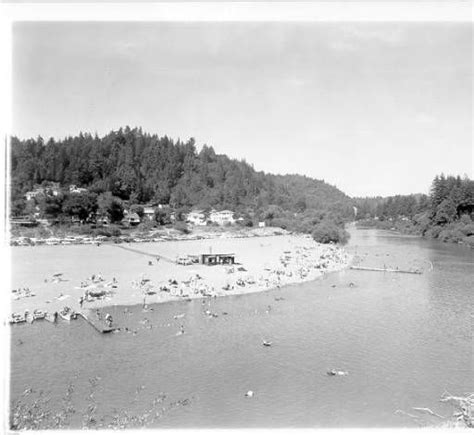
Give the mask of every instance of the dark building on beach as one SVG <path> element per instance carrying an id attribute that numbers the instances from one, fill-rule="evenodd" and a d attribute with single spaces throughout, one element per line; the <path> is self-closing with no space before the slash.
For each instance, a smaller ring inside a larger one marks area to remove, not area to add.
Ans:
<path id="1" fill-rule="evenodd" d="M 200 257 L 200 263 L 204 265 L 216 265 L 229 264 L 233 265 L 235 262 L 235 254 L 201 254 Z"/>

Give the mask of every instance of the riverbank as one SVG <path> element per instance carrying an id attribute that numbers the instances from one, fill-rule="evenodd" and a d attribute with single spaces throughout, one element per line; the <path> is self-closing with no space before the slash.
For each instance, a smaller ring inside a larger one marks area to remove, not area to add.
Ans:
<path id="1" fill-rule="evenodd" d="M 86 311 L 113 305 L 130 305 L 159 303 L 176 300 L 188 300 L 251 293 L 316 279 L 329 272 L 340 270 L 348 266 L 351 257 L 342 249 L 334 245 L 317 244 L 311 237 L 302 235 L 269 235 L 265 237 L 230 238 L 224 235 L 220 237 L 196 240 L 150 242 L 145 244 L 126 243 L 118 245 L 106 243 L 99 245 L 43 246 L 13 248 L 12 298 L 11 311 L 22 313 L 27 310 L 31 313 L 36 309 L 53 313 L 67 306 L 77 311 Z M 176 264 L 175 258 L 185 255 L 197 255 L 210 252 L 235 254 L 236 265 L 207 266 L 200 264 L 182 265 Z"/>
<path id="2" fill-rule="evenodd" d="M 127 228 L 122 228 L 117 231 L 117 227 L 104 227 L 93 231 L 87 228 L 66 226 L 64 227 L 16 228 L 10 237 L 10 246 L 40 246 L 45 245 L 49 246 L 66 245 L 95 245 L 108 242 L 117 244 L 124 243 L 142 243 L 187 240 L 197 240 L 210 239 L 218 237 L 233 238 L 262 237 L 278 235 L 287 235 L 291 233 L 279 227 L 266 227 L 260 228 L 244 227 L 235 225 L 227 227 L 219 226 L 197 226 L 189 225 L 184 232 L 176 229 L 172 226 L 166 226 L 156 229 L 149 229 L 137 227 Z M 103 233 L 108 235 L 94 234 L 96 233 Z"/>
<path id="3" fill-rule="evenodd" d="M 410 235 L 417 236 L 429 239 L 436 239 L 446 243 L 455 243 L 467 246 L 474 250 L 474 224 L 470 221 L 463 222 L 459 221 L 443 226 L 435 226 L 427 227 L 406 218 L 404 219 L 381 220 L 371 219 L 358 220 L 356 226 L 360 229 L 374 229 L 392 231 L 404 235 Z"/>

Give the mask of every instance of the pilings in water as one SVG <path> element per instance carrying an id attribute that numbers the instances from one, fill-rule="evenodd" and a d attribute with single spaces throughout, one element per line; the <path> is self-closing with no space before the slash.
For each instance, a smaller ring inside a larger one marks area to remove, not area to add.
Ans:
<path id="1" fill-rule="evenodd" d="M 394 269 L 380 268 L 368 267 L 356 266 L 352 266 L 349 268 L 353 270 L 372 271 L 384 272 L 397 273 L 420 274 L 424 273 L 423 272 L 419 270 L 410 270 Z"/>

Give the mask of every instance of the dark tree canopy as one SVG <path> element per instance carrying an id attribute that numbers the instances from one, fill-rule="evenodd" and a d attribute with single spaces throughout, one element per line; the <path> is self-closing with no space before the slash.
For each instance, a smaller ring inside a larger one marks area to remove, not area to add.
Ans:
<path id="1" fill-rule="evenodd" d="M 216 154 L 213 148 L 205 145 L 198 152 L 194 139 L 184 142 L 180 140 L 174 141 L 166 136 L 161 137 L 144 133 L 141 129 L 125 127 L 101 137 L 85 134 L 58 140 L 51 139 L 45 143 L 42 138 L 22 140 L 14 137 L 11 142 L 12 201 L 20 200 L 26 192 L 45 181 L 57 182 L 64 186 L 71 184 L 85 188 L 98 195 L 108 192 L 114 197 L 115 211 L 107 210 L 117 220 L 121 213 L 119 203 L 125 201 L 131 204 L 169 204 L 175 209 L 203 208 L 230 209 L 237 212 L 266 210 L 272 207 L 281 210 L 301 213 L 314 210 L 337 214 L 345 218 L 353 217 L 351 199 L 335 187 L 322 181 L 299 175 L 272 175 L 257 171 L 247 163 Z M 15 210 L 22 210 L 22 204 L 15 202 Z"/>

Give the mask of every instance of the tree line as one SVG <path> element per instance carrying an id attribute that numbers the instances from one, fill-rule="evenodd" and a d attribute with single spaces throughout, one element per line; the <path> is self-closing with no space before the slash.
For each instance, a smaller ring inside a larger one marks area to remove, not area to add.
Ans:
<path id="1" fill-rule="evenodd" d="M 465 177 L 440 174 L 435 176 L 432 182 L 429 195 L 418 194 L 414 195 L 400 195 L 383 198 L 379 197 L 373 198 L 354 198 L 357 209 L 357 219 L 360 224 L 373 226 L 386 229 L 396 229 L 406 233 L 418 234 L 446 241 L 466 243 L 474 247 L 474 181 L 465 176 Z"/>
<path id="2" fill-rule="evenodd" d="M 83 219 L 86 212 L 105 210 L 117 221 L 121 216 L 121 209 L 140 204 L 156 205 L 161 204 L 169 205 L 172 210 L 209 209 L 229 209 L 241 215 L 265 219 L 277 225 L 297 228 L 304 216 L 306 232 L 312 232 L 309 226 L 322 221 L 343 222 L 354 217 L 351 199 L 337 188 L 323 181 L 299 175 L 275 175 L 257 171 L 244 160 L 237 160 L 216 153 L 213 148 L 205 145 L 198 151 L 194 138 L 182 141 L 143 132 L 141 128 L 126 127 L 109 133 L 102 137 L 85 133 L 59 140 L 38 138 L 22 140 L 16 137 L 11 138 L 11 210 L 13 215 L 27 214 L 33 205 L 24 199 L 24 195 L 36 186 L 56 182 L 62 186 L 75 185 L 87 189 L 87 194 L 62 194 L 41 199 L 41 210 L 47 217 L 76 216 Z"/>

